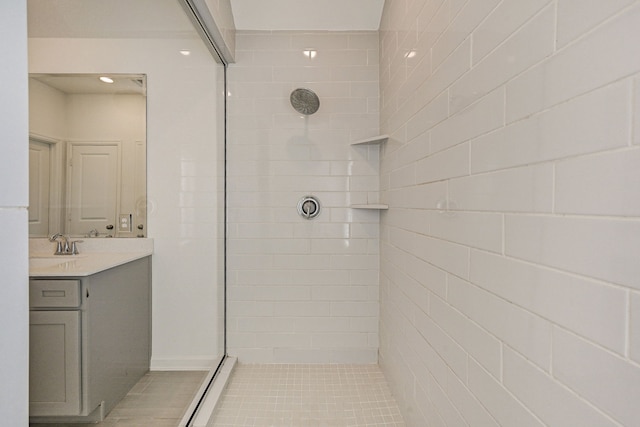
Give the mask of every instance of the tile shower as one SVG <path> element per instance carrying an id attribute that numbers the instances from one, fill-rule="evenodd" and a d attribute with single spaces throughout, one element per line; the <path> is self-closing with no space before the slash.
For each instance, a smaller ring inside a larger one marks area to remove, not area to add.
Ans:
<path id="1" fill-rule="evenodd" d="M 229 66 L 228 155 L 228 350 L 243 363 L 376 363 L 378 347 L 378 263 L 379 249 L 378 212 L 350 209 L 350 205 L 377 200 L 379 184 L 379 147 L 352 147 L 348 143 L 378 133 L 378 32 L 237 32 L 236 39 L 236 63 Z M 303 87 L 313 90 L 319 96 L 320 106 L 316 113 L 305 116 L 292 109 L 289 98 L 292 90 Z M 320 215 L 312 220 L 301 219 L 296 210 L 298 200 L 307 195 L 317 196 L 321 205 Z"/>
<path id="2" fill-rule="evenodd" d="M 640 63 L 633 47 L 640 27 L 639 1 L 581 2 L 566 0 L 504 1 L 386 1 L 379 34 L 312 32 L 238 32 L 236 64 L 230 66 L 229 155 L 229 351 L 243 363 L 374 363 L 379 346 L 380 364 L 408 425 L 633 425 L 638 415 L 639 351 L 638 241 L 638 144 Z M 321 98 L 318 116 L 296 117 L 288 103 L 289 93 L 297 87 L 311 87 Z M 300 221 L 293 206 L 306 194 L 317 194 L 328 208 L 315 222 Z M 357 149 L 348 142 L 383 133 L 391 135 L 385 146 Z M 348 205 L 381 200 L 390 206 L 382 213 L 350 209 Z"/>
<path id="3" fill-rule="evenodd" d="M 229 220 L 229 353 L 246 362 L 374 362 L 379 345 L 381 365 L 408 425 L 633 425 L 637 421 L 640 377 L 640 298 L 638 282 L 638 154 L 640 115 L 640 64 L 636 50 L 640 20 L 640 4 L 634 0 L 597 1 L 547 0 L 514 1 L 387 0 L 378 44 L 378 34 L 239 33 L 237 63 L 230 70 Z M 292 50 L 317 50 L 318 62 L 328 44 L 336 62 L 318 67 L 307 64 L 322 103 L 320 115 L 298 121 L 282 116 L 290 91 L 308 81 L 291 61 L 310 61 L 310 57 L 293 57 Z M 319 196 L 325 209 L 316 222 L 296 222 L 295 202 L 309 192 Z M 352 148 L 348 142 L 383 132 L 392 135 L 385 147 Z M 387 213 L 350 210 L 349 205 L 374 200 L 378 195 L 391 206 Z M 363 49 L 378 66 L 356 62 Z"/>
<path id="4" fill-rule="evenodd" d="M 637 54 L 637 41 L 640 36 L 640 2 L 627 0 L 609 2 L 560 0 L 498 1 L 432 1 L 387 1 L 380 29 L 381 132 L 391 135 L 381 162 L 381 194 L 391 207 L 381 218 L 381 301 L 380 362 L 409 425 L 562 426 L 595 425 L 637 425 L 640 376 L 639 290 L 640 210 L 639 88 L 640 58 Z"/>

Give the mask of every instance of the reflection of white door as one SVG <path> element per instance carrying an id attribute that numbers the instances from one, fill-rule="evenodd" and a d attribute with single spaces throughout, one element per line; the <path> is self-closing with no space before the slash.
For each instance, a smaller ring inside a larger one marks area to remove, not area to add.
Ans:
<path id="1" fill-rule="evenodd" d="M 146 149 L 144 141 L 136 141 L 135 150 L 135 169 L 134 173 L 135 193 L 133 227 L 133 231 L 137 237 L 145 237 L 147 233 L 146 216 L 147 218 L 146 179 Z"/>
<path id="2" fill-rule="evenodd" d="M 72 235 L 86 235 L 95 228 L 101 235 L 114 235 L 116 220 L 119 180 L 119 145 L 115 143 L 93 144 L 88 145 L 76 143 L 70 143 L 69 200 L 69 227 L 67 232 Z"/>
<path id="3" fill-rule="evenodd" d="M 50 145 L 39 141 L 29 140 L 29 147 L 29 235 L 34 236 L 43 237 L 49 235 L 49 211 L 50 189 Z"/>

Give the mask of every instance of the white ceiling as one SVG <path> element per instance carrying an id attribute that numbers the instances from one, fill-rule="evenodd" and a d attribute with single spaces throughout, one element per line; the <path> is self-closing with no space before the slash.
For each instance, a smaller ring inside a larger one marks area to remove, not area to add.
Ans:
<path id="1" fill-rule="evenodd" d="M 189 19 L 182 9 L 178 0 L 27 0 L 29 37 L 86 37 L 151 38 L 169 35 L 176 37 L 188 37 L 197 36 Z M 378 30 L 380 22 L 384 0 L 230 0 L 237 30 Z"/>
<path id="2" fill-rule="evenodd" d="M 241 30 L 374 30 L 379 29 L 384 0 L 231 0 L 232 8 L 236 29 Z"/>
<path id="3" fill-rule="evenodd" d="M 151 38 L 167 36 L 178 37 L 198 37 L 191 22 L 177 0 L 27 0 L 29 37 L 47 37 L 112 38 Z"/>

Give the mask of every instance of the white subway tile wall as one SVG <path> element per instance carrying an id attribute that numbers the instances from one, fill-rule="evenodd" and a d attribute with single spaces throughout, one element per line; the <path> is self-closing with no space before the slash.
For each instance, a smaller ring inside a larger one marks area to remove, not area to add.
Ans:
<path id="1" fill-rule="evenodd" d="M 640 0 L 395 0 L 386 2 L 380 30 L 380 132 L 391 136 L 381 151 L 380 179 L 381 199 L 390 209 L 380 214 L 380 361 L 408 425 L 487 426 L 636 426 L 640 417 L 640 214 L 640 56 Z"/>
<path id="2" fill-rule="evenodd" d="M 378 32 L 259 32 L 237 31 L 236 63 L 229 67 L 228 142 L 228 352 L 244 363 L 376 363 L 378 358 L 379 268 L 379 212 L 350 209 L 350 205 L 378 202 L 379 180 L 379 146 L 350 146 L 350 142 L 379 134 Z M 320 99 L 320 108 L 314 115 L 303 116 L 293 109 L 289 100 L 290 92 L 299 87 L 313 89 Z M 321 214 L 313 220 L 302 219 L 296 211 L 297 201 L 305 195 L 316 195 L 321 202 Z"/>

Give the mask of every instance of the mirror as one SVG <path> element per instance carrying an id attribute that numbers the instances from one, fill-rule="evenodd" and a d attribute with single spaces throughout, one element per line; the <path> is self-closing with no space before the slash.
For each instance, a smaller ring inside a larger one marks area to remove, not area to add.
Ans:
<path id="1" fill-rule="evenodd" d="M 138 74 L 81 75 L 77 74 L 29 74 L 29 126 L 30 130 L 29 147 L 29 237 L 44 237 L 58 232 L 77 237 L 143 237 L 147 236 L 146 217 L 146 76 Z"/>

